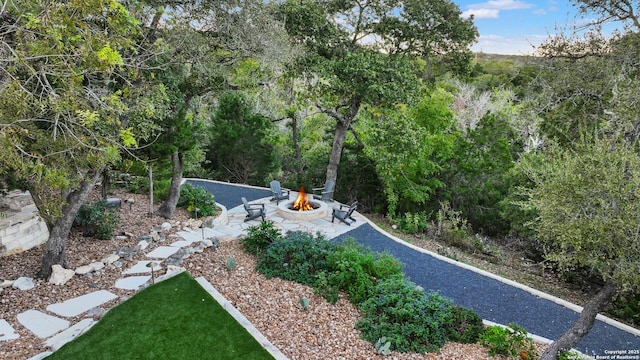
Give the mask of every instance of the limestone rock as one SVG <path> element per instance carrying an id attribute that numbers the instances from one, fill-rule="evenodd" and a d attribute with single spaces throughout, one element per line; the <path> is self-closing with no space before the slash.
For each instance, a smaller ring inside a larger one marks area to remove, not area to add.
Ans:
<path id="1" fill-rule="evenodd" d="M 85 275 L 90 273 L 95 270 L 90 266 L 88 265 L 84 265 L 86 266 L 81 266 L 77 268 L 76 267 L 75 273 L 79 275 Z"/>
<path id="2" fill-rule="evenodd" d="M 64 285 L 75 275 L 75 271 L 70 269 L 66 269 L 61 266 L 56 264 L 52 266 L 52 273 L 50 278 L 49 283 L 56 285 Z"/>
<path id="3" fill-rule="evenodd" d="M 14 288 L 16 288 L 20 290 L 27 290 L 31 289 L 35 287 L 35 281 L 33 278 L 25 277 L 19 277 L 19 278 L 15 280 L 12 286 Z"/>
<path id="4" fill-rule="evenodd" d="M 103 269 L 105 266 L 103 262 L 93 262 L 88 265 L 89 266 L 94 270 L 92 271 L 97 271 Z"/>
<path id="5" fill-rule="evenodd" d="M 169 222 L 165 222 L 161 224 L 161 230 L 163 231 L 167 231 L 171 229 L 172 227 L 170 223 Z"/>
<path id="6" fill-rule="evenodd" d="M 114 254 L 110 254 L 106 256 L 101 260 L 105 265 L 109 265 L 112 264 L 116 261 L 120 259 L 120 258 L 118 255 Z"/>
<path id="7" fill-rule="evenodd" d="M 5 280 L 1 283 L 0 284 L 0 289 L 10 287 L 13 285 L 14 281 L 9 280 Z"/>

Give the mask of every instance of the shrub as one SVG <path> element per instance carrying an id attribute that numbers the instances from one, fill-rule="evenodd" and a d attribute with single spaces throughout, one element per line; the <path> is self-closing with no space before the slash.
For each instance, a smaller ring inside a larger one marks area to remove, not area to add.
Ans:
<path id="1" fill-rule="evenodd" d="M 83 227 L 84 236 L 93 236 L 99 239 L 104 240 L 111 239 L 115 230 L 118 226 L 119 220 L 118 208 L 109 206 L 105 200 L 101 200 L 93 203 L 81 206 L 76 217 L 75 222 L 78 225 Z"/>
<path id="2" fill-rule="evenodd" d="M 525 329 L 516 324 L 512 323 L 505 328 L 498 326 L 488 326 L 479 334 L 480 342 L 483 346 L 488 348 L 490 356 L 503 355 L 513 357 L 522 357 L 526 356 L 527 359 L 533 359 L 536 355 L 532 340 L 527 337 L 527 333 Z M 523 353 L 527 355 L 522 356 Z"/>
<path id="3" fill-rule="evenodd" d="M 262 273 L 269 278 L 275 277 L 279 277 L 286 280 L 292 281 L 311 286 L 315 286 L 317 282 L 316 275 L 321 272 L 328 270 L 327 261 L 327 255 L 335 250 L 336 245 L 330 242 L 321 234 L 314 235 L 304 232 L 297 231 L 290 232 L 283 237 L 275 240 L 266 249 L 262 255 L 257 267 L 258 271 Z"/>
<path id="4" fill-rule="evenodd" d="M 427 221 L 427 215 L 423 212 L 419 213 L 405 213 L 403 217 L 398 220 L 398 225 L 400 230 L 404 233 L 415 234 L 423 232 L 428 228 L 429 224 Z"/>
<path id="5" fill-rule="evenodd" d="M 447 328 L 452 322 L 452 303 L 445 298 L 435 293 L 426 293 L 411 282 L 403 278 L 393 278 L 380 282 L 373 290 L 373 296 L 361 304 L 360 309 L 363 313 L 363 319 L 359 320 L 356 325 L 362 332 L 362 337 L 374 343 L 384 335 L 391 343 L 391 349 L 400 352 L 416 352 L 420 353 L 438 351 L 447 339 Z"/>
<path id="6" fill-rule="evenodd" d="M 216 205 L 214 196 L 209 192 L 203 188 L 190 185 L 191 184 L 184 184 L 181 188 L 180 193 L 180 197 L 177 205 L 188 210 L 192 217 L 202 216 L 200 217 L 212 216 L 216 214 Z"/>
<path id="7" fill-rule="evenodd" d="M 484 326 L 483 325 L 482 318 L 473 310 L 458 306 L 453 306 L 451 310 L 452 320 L 448 332 L 448 340 L 460 343 L 474 343 L 478 341 L 479 335 L 483 330 Z"/>
<path id="8" fill-rule="evenodd" d="M 327 260 L 329 272 L 323 272 L 318 282 L 318 292 L 330 301 L 337 301 L 337 291 L 344 290 L 349 296 L 349 300 L 356 305 L 366 300 L 371 294 L 372 289 L 378 281 L 387 279 L 394 276 L 402 276 L 402 264 L 389 254 L 376 255 L 370 250 L 363 248 L 351 239 L 345 243 L 337 246 L 335 252 L 328 254 Z"/>
<path id="9" fill-rule="evenodd" d="M 266 220 L 258 225 L 251 226 L 249 227 L 247 236 L 241 239 L 240 242 L 248 253 L 258 256 L 262 253 L 276 240 L 281 238 L 282 236 L 279 229 L 275 227 L 274 222 L 270 220 Z"/>

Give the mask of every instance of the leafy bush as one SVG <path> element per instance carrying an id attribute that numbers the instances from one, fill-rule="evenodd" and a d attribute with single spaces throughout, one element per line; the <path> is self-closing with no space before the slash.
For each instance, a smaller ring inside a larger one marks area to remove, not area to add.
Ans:
<path id="1" fill-rule="evenodd" d="M 435 221 L 432 221 L 428 229 L 427 234 L 430 238 L 440 241 L 455 247 L 472 250 L 475 249 L 474 242 L 471 232 L 471 228 L 467 221 L 463 218 L 461 213 L 451 208 L 448 202 L 443 202 L 440 205 Z"/>
<path id="2" fill-rule="evenodd" d="M 193 218 L 199 216 L 201 217 L 212 216 L 216 214 L 216 205 L 214 196 L 209 192 L 203 188 L 188 184 L 184 184 L 181 188 L 180 193 L 180 197 L 177 205 L 188 210 Z"/>
<path id="3" fill-rule="evenodd" d="M 611 307 L 608 312 L 615 317 L 621 318 L 626 320 L 636 325 L 640 325 L 640 292 L 636 291 L 635 293 L 628 294 L 621 296 L 614 301 Z"/>
<path id="4" fill-rule="evenodd" d="M 420 353 L 438 351 L 447 339 L 449 326 L 453 323 L 452 304 L 449 300 L 435 293 L 426 293 L 411 282 L 403 278 L 393 278 L 381 282 L 374 288 L 372 297 L 363 302 L 359 308 L 363 314 L 363 319 L 358 321 L 356 325 L 362 332 L 362 337 L 374 343 L 383 336 L 390 342 L 393 350 L 400 352 L 416 352 Z"/>
<path id="5" fill-rule="evenodd" d="M 527 333 L 525 329 L 516 324 L 512 323 L 505 328 L 498 326 L 488 326 L 479 335 L 481 345 L 489 349 L 490 356 L 503 355 L 513 357 L 522 356 L 524 353 L 527 359 L 533 359 L 536 355 L 532 340 L 527 337 Z"/>
<path id="6" fill-rule="evenodd" d="M 111 239 L 115 230 L 119 224 L 119 219 L 118 208 L 111 206 L 110 207 L 104 199 L 93 203 L 81 206 L 76 217 L 75 222 L 78 225 L 83 227 L 84 232 L 84 236 L 94 236 L 99 239 L 104 240 Z"/>
<path id="7" fill-rule="evenodd" d="M 458 306 L 453 306 L 451 310 L 452 320 L 448 333 L 448 340 L 460 343 L 474 343 L 478 341 L 479 335 L 483 330 L 484 326 L 481 317 L 473 310 Z"/>
<path id="8" fill-rule="evenodd" d="M 266 220 L 258 225 L 250 226 L 248 229 L 248 235 L 240 240 L 240 242 L 248 253 L 258 256 L 263 252 L 276 240 L 281 238 L 282 236 L 279 229 L 275 227 L 274 222 L 270 220 Z"/>
<path id="9" fill-rule="evenodd" d="M 394 276 L 402 276 L 402 264 L 392 256 L 388 254 L 377 255 L 357 244 L 351 239 L 345 243 L 337 246 L 334 252 L 328 254 L 327 260 L 329 271 L 321 274 L 318 283 L 318 292 L 330 301 L 337 300 L 337 291 L 344 290 L 349 296 L 349 300 L 356 305 L 366 300 L 371 294 L 372 289 L 378 281 L 385 280 Z"/>
<path id="10" fill-rule="evenodd" d="M 286 280 L 293 281 L 310 286 L 314 286 L 317 282 L 316 275 L 321 272 L 328 270 L 327 260 L 327 256 L 331 253 L 335 251 L 336 245 L 330 242 L 321 234 L 314 235 L 304 232 L 296 231 L 287 233 L 284 237 L 275 240 L 270 245 L 263 253 L 258 263 L 257 270 L 269 278 L 275 277 L 279 277 Z"/>
<path id="11" fill-rule="evenodd" d="M 405 213 L 403 217 L 398 220 L 398 225 L 400 230 L 404 233 L 415 234 L 423 232 L 427 229 L 429 224 L 427 220 L 427 215 L 423 212 L 419 213 Z"/>

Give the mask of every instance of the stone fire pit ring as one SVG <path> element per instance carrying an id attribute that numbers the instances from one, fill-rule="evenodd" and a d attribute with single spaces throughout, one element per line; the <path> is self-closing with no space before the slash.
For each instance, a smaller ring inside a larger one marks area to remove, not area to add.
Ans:
<path id="1" fill-rule="evenodd" d="M 277 208 L 277 212 L 282 218 L 291 220 L 304 221 L 311 221 L 319 219 L 326 217 L 329 213 L 329 207 L 326 203 L 321 201 L 317 201 L 309 199 L 308 202 L 315 208 L 312 210 L 301 211 L 295 210 L 291 210 L 290 207 L 294 204 L 294 200 L 280 202 Z"/>

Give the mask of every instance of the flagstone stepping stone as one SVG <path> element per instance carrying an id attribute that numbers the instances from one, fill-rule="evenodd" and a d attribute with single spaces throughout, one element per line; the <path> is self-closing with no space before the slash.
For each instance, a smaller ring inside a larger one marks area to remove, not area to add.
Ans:
<path id="1" fill-rule="evenodd" d="M 129 269 L 124 272 L 123 274 L 127 275 L 134 274 L 151 273 L 152 269 L 152 268 L 147 266 L 150 263 L 154 261 L 139 261 L 133 266 Z M 153 268 L 153 272 L 154 271 L 158 271 L 162 269 L 162 267 L 158 265 Z"/>
<path id="2" fill-rule="evenodd" d="M 159 246 L 151 252 L 146 255 L 146 257 L 150 258 L 159 259 L 165 259 L 177 252 L 180 248 L 169 246 Z"/>
<path id="3" fill-rule="evenodd" d="M 151 276 L 131 276 L 123 278 L 117 280 L 114 286 L 117 288 L 125 290 L 137 290 L 151 278 Z"/>
<path id="4" fill-rule="evenodd" d="M 4 319 L 0 319 L 0 341 L 8 341 L 20 338 L 19 334 L 15 333 L 15 331 L 13 327 L 5 320 Z"/>
<path id="5" fill-rule="evenodd" d="M 83 333 L 91 327 L 96 322 L 92 319 L 88 318 L 82 320 L 74 325 L 50 338 L 46 340 L 45 344 L 55 351 L 67 343 Z"/>
<path id="6" fill-rule="evenodd" d="M 33 333 L 40 338 L 46 338 L 59 332 L 69 327 L 69 321 L 34 310 L 28 310 L 28 311 L 18 314 L 17 318 L 20 323 Z"/>
<path id="7" fill-rule="evenodd" d="M 100 291 L 93 292 L 58 303 L 47 306 L 46 310 L 65 317 L 73 317 L 87 311 L 92 308 L 96 307 L 116 298 L 116 295 L 106 290 L 98 290 Z"/>

